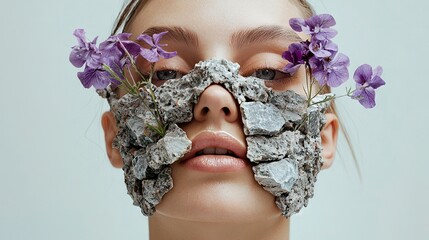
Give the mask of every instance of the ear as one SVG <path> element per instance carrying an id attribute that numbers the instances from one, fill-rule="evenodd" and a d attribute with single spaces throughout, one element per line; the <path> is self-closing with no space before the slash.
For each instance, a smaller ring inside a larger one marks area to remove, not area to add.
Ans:
<path id="1" fill-rule="evenodd" d="M 322 158 L 324 162 L 322 166 L 322 169 L 326 169 L 330 167 L 332 164 L 335 156 L 337 141 L 339 126 L 338 118 L 337 117 L 334 113 L 329 113 L 329 112 L 325 114 L 326 118 L 326 123 L 320 133 L 321 135 L 322 144 L 323 148 L 322 153 Z"/>
<path id="2" fill-rule="evenodd" d="M 113 167 L 118 168 L 122 168 L 123 166 L 123 162 L 119 152 L 118 149 L 113 148 L 112 145 L 113 141 L 117 134 L 118 130 L 116 126 L 116 121 L 114 116 L 112 112 L 106 112 L 102 115 L 101 122 L 104 133 L 106 148 L 107 155 Z"/>

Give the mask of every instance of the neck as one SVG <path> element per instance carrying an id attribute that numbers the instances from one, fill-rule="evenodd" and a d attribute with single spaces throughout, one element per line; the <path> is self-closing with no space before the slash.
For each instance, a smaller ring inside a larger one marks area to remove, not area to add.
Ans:
<path id="1" fill-rule="evenodd" d="M 156 213 L 153 216 L 149 217 L 149 224 L 150 240 L 169 240 L 173 239 L 178 240 L 212 240 L 227 239 L 260 240 L 289 240 L 289 220 L 281 216 L 250 223 L 222 223 L 202 222 L 173 218 Z"/>

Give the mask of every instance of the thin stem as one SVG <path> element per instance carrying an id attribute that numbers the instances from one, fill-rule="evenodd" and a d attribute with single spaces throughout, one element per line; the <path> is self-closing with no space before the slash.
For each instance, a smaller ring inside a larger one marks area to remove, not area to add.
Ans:
<path id="1" fill-rule="evenodd" d="M 304 118 L 304 119 L 301 120 L 300 124 L 295 127 L 294 130 L 295 131 L 296 131 L 300 128 L 301 128 L 305 121 L 307 121 L 308 117 L 308 114 L 306 114 Z"/>
<path id="2" fill-rule="evenodd" d="M 317 102 L 315 102 L 310 105 L 315 105 L 329 101 L 332 101 L 330 100 L 337 98 L 333 96 L 324 96 L 326 97 L 322 100 Z"/>
<path id="3" fill-rule="evenodd" d="M 312 87 L 313 83 L 312 79 L 313 79 L 312 75 L 312 71 L 311 68 L 308 63 L 305 65 L 307 69 L 306 74 L 306 81 L 307 89 L 306 93 L 307 97 L 307 107 L 310 106 L 312 98 Z M 307 72 L 308 70 L 308 74 Z"/>

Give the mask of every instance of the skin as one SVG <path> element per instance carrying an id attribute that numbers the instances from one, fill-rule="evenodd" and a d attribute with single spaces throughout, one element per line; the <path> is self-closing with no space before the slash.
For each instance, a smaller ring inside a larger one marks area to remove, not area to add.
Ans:
<path id="1" fill-rule="evenodd" d="M 188 72 L 199 61 L 215 57 L 228 59 L 241 65 L 241 74 L 245 76 L 258 74 L 260 69 L 280 69 L 288 63 L 280 56 L 290 43 L 306 38 L 307 36 L 292 34 L 288 22 L 291 17 L 304 17 L 298 6 L 286 0 L 248 0 L 243 6 L 243 1 L 235 0 L 175 0 L 173 4 L 166 0 L 152 0 L 139 9 L 127 32 L 132 32 L 135 39 L 142 32 L 161 29 L 153 27 L 182 27 L 197 37 L 198 41 L 185 41 L 181 38 L 166 37 L 161 41 L 168 44 L 167 51 L 178 51 L 178 56 L 158 62 L 156 66 L 157 71 L 169 69 L 177 70 L 177 77 Z M 260 186 L 254 179 L 250 164 L 236 172 L 209 173 L 191 170 L 177 162 L 172 165 L 173 189 L 165 195 L 155 214 L 149 218 L 150 239 L 256 239 L 289 239 L 289 219 L 282 217 L 274 202 L 274 197 Z M 230 136 L 245 146 L 245 142 L 239 109 L 235 100 L 227 90 L 217 85 L 212 85 L 203 92 L 194 108 L 194 120 L 181 126 L 191 140 L 200 134 L 206 132 L 221 132 Z M 322 156 L 325 162 L 323 168 L 329 167 L 334 159 L 338 129 L 338 120 L 334 114 L 326 113 L 327 122 L 321 133 L 323 148 Z M 107 154 L 114 167 L 122 168 L 122 160 L 117 150 L 112 148 L 112 141 L 118 132 L 112 112 L 106 112 L 101 119 L 105 135 Z M 279 91 L 290 89 L 302 93 L 302 85 L 305 81 L 305 75 L 302 68 L 298 73 L 291 77 L 277 71 L 273 80 L 266 81 L 267 86 Z M 267 32 L 269 37 L 255 41 L 244 41 L 232 43 L 231 38 L 238 32 L 269 26 L 271 31 L 273 26 L 282 28 L 286 34 L 281 37 L 274 37 L 272 31 Z M 139 65 L 143 71 L 148 71 L 148 63 L 140 61 Z M 158 85 L 163 81 L 155 79 L 154 83 Z"/>

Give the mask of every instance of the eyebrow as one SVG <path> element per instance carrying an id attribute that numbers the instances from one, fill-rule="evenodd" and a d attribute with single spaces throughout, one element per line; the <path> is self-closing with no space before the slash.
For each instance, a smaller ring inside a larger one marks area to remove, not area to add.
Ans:
<path id="1" fill-rule="evenodd" d="M 298 34 L 291 29 L 286 28 L 276 25 L 267 25 L 265 26 L 261 26 L 256 28 L 243 30 L 236 32 L 231 36 L 231 45 L 237 48 L 247 45 L 250 45 L 255 43 L 259 43 L 267 41 L 276 41 L 297 42 L 304 41 Z"/>
<path id="2" fill-rule="evenodd" d="M 182 27 L 174 26 L 156 26 L 147 29 L 142 33 L 145 34 L 152 35 L 156 33 L 165 32 L 163 31 L 168 31 L 168 35 L 167 33 L 164 37 L 164 39 L 172 39 L 178 41 L 185 42 L 189 47 L 189 45 L 198 46 L 198 37 L 196 33 L 192 31 L 186 29 Z"/>
<path id="3" fill-rule="evenodd" d="M 231 46 L 238 48 L 247 45 L 268 41 L 276 41 L 299 42 L 304 40 L 295 32 L 291 29 L 286 28 L 276 25 L 267 25 L 254 28 L 241 30 L 236 32 L 231 36 L 230 41 Z M 142 33 L 150 35 L 161 32 L 168 31 L 168 34 L 164 36 L 164 39 L 172 39 L 178 41 L 184 42 L 188 45 L 198 46 L 199 42 L 198 36 L 196 32 L 190 30 L 182 27 L 176 26 L 156 26 L 147 29 Z"/>

